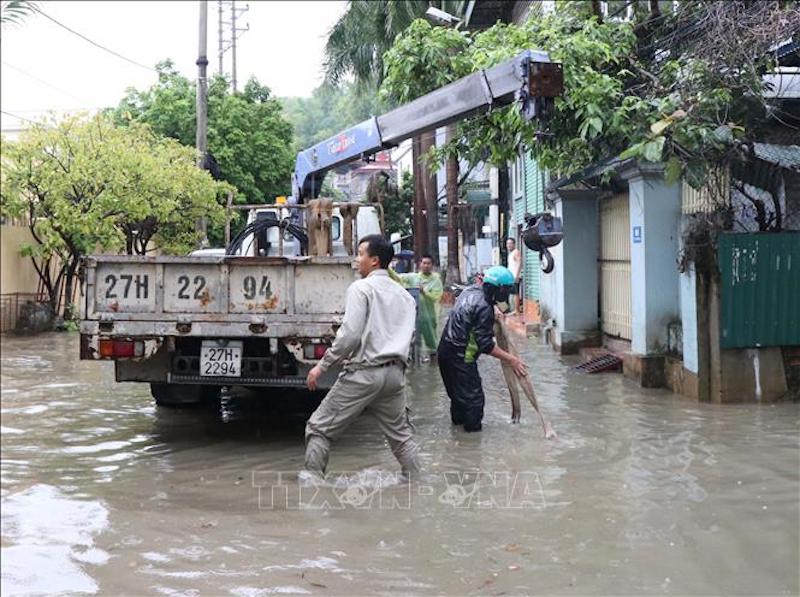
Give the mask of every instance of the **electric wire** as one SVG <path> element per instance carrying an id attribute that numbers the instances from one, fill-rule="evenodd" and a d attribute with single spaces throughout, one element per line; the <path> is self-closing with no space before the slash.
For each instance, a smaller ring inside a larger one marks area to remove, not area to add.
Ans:
<path id="1" fill-rule="evenodd" d="M 12 69 L 44 85 L 71 97 L 72 98 L 82 102 L 89 102 L 86 98 L 79 97 L 70 92 L 44 80 L 18 67 L 3 60 L 2 65 Z"/>
<path id="2" fill-rule="evenodd" d="M 32 120 L 18 115 L 4 110 L 0 110 L 0 113 L 4 114 L 11 117 L 34 124 L 40 124 Z"/>
<path id="3" fill-rule="evenodd" d="M 79 37 L 98 48 L 119 58 L 134 65 L 152 72 L 157 73 L 159 72 L 155 69 L 145 65 L 127 57 L 96 42 L 84 35 L 65 25 L 41 10 L 41 8 L 35 5 L 34 10 L 55 24 L 62 28 Z"/>

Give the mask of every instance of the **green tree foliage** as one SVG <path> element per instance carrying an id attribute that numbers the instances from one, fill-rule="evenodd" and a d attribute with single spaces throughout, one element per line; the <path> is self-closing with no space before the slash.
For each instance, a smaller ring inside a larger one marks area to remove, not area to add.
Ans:
<path id="1" fill-rule="evenodd" d="M 475 70 L 471 51 L 472 39 L 469 35 L 447 27 L 434 26 L 419 18 L 398 38 L 392 48 L 384 56 L 385 76 L 380 89 L 380 96 L 386 103 L 397 104 L 406 103 L 458 79 Z M 450 157 L 463 154 L 474 163 L 484 160 L 484 145 L 477 146 L 472 138 L 467 144 L 460 138 L 458 143 L 451 143 L 438 149 L 434 147 L 431 155 L 424 156 L 432 170 L 438 170 L 445 154 Z"/>
<path id="2" fill-rule="evenodd" d="M 23 247 L 22 253 L 31 258 L 54 308 L 63 290 L 71 299 L 80 257 L 98 251 L 143 252 L 151 239 L 163 253 L 185 254 L 196 245 L 195 219 L 202 214 L 219 226 L 225 215 L 217 199 L 226 189 L 227 185 L 213 181 L 208 173 L 197 168 L 195 152 L 174 140 L 154 135 L 147 125 L 133 124 L 128 127 L 117 127 L 106 116 L 72 116 L 60 122 L 35 124 L 14 141 L 2 141 L 2 189 L 0 209 L 4 217 L 19 218 L 28 225 L 36 243 Z"/>
<path id="3" fill-rule="evenodd" d="M 296 151 L 303 150 L 334 135 L 343 130 L 381 112 L 382 108 L 375 93 L 365 93 L 363 89 L 352 83 L 344 82 L 337 85 L 326 83 L 316 88 L 309 98 L 297 97 L 281 98 L 286 118 L 294 127 Z"/>
<path id="4" fill-rule="evenodd" d="M 694 184 L 701 184 L 709 168 L 733 157 L 746 140 L 754 138 L 766 118 L 768 106 L 763 99 L 762 75 L 775 66 L 768 49 L 776 42 L 790 37 L 800 28 L 800 14 L 793 3 L 729 2 L 683 3 L 675 14 L 662 9 L 661 3 L 632 2 L 633 19 L 608 18 L 601 20 L 591 14 L 589 2 L 558 2 L 558 10 L 548 15 L 535 15 L 521 26 L 501 24 L 466 38 L 462 57 L 452 62 L 448 77 L 463 76 L 479 69 L 490 67 L 526 49 L 543 49 L 564 68 L 565 94 L 556 100 L 554 113 L 543 136 L 540 122 L 525 123 L 514 107 L 499 109 L 462 123 L 455 141 L 440 149 L 435 163 L 455 151 L 472 163 L 483 160 L 499 165 L 513 158 L 521 144 L 529 146 L 542 167 L 566 176 L 598 161 L 619 155 L 656 162 L 666 161 L 668 178 L 675 179 L 683 173 Z M 384 58 L 387 70 L 382 93 L 405 98 L 426 91 L 429 81 L 437 79 L 445 68 L 440 58 L 449 55 L 448 38 L 436 28 L 419 21 L 402 34 Z M 429 65 L 418 57 L 425 51 Z M 626 9 L 626 3 L 614 10 Z"/>
<path id="5" fill-rule="evenodd" d="M 294 162 L 291 125 L 284 115 L 280 102 L 271 96 L 270 90 L 251 78 L 240 93 L 230 93 L 227 81 L 221 77 L 216 77 L 209 83 L 208 98 L 208 149 L 218 164 L 221 178 L 238 189 L 237 202 L 255 203 L 272 201 L 275 196 L 288 194 Z M 149 124 L 155 133 L 176 139 L 186 146 L 195 146 L 196 98 L 195 84 L 179 74 L 168 60 L 158 64 L 159 80 L 152 88 L 142 91 L 131 89 L 111 113 L 117 123 L 141 122 Z"/>
<path id="6" fill-rule="evenodd" d="M 342 191 L 331 184 L 328 179 L 325 179 L 320 190 L 320 197 L 329 198 L 338 203 L 345 202 L 349 200 L 348 196 Z"/>
<path id="7" fill-rule="evenodd" d="M 392 48 L 384 56 L 385 71 L 386 75 L 381 88 L 381 96 L 392 103 L 405 103 L 413 100 L 461 77 L 473 70 L 471 57 L 467 52 L 472 40 L 465 34 L 450 28 L 434 26 L 421 18 L 412 23 L 406 31 L 398 37 Z"/>
<path id="8" fill-rule="evenodd" d="M 326 45 L 325 69 L 328 80 L 335 83 L 352 74 L 357 83 L 375 88 L 381 83 L 385 72 L 384 55 L 391 47 L 397 35 L 406 30 L 415 19 L 423 18 L 428 8 L 433 5 L 452 15 L 462 16 L 468 3 L 464 0 L 350 0 L 347 9 L 330 31 Z"/>
<path id="9" fill-rule="evenodd" d="M 335 83 L 347 76 L 352 76 L 358 85 L 371 91 L 378 89 L 386 72 L 384 57 L 399 34 L 407 29 L 415 19 L 423 16 L 429 7 L 434 6 L 457 17 L 463 15 L 468 3 L 463 0 L 351 0 L 346 11 L 330 32 L 326 46 L 326 73 L 328 80 Z M 431 181 L 427 167 L 418 153 L 423 152 L 430 142 L 417 137 L 414 141 L 412 153 L 418 177 L 426 182 L 424 195 L 415 199 L 419 203 L 425 202 L 430 213 L 436 212 L 437 201 L 435 185 L 426 181 Z M 438 221 L 430 219 L 425 234 L 420 230 L 415 239 L 418 251 L 427 250 L 438 260 Z M 427 235 L 431 239 L 428 248 L 422 248 Z M 392 94 L 384 94 L 388 98 L 393 99 Z"/>
<path id="10" fill-rule="evenodd" d="M 383 199 L 384 221 L 387 235 L 398 231 L 403 237 L 411 233 L 411 212 L 413 200 L 414 186 L 413 176 L 410 171 L 405 171 L 399 188 L 388 181 L 383 182 L 387 185 L 387 191 Z"/>
<path id="11" fill-rule="evenodd" d="M 346 10 L 330 31 L 325 48 L 325 70 L 328 81 L 336 83 L 351 75 L 359 85 L 374 89 L 380 84 L 384 72 L 383 55 L 391 46 L 396 36 L 407 28 L 414 19 L 422 17 L 431 3 L 424 0 L 351 0 Z"/>

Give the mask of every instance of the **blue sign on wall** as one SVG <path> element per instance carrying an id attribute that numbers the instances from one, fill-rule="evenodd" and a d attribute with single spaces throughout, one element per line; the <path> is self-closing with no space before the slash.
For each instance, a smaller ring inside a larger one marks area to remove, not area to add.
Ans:
<path id="1" fill-rule="evenodd" d="M 642 227 L 640 226 L 634 226 L 632 229 L 632 242 L 635 243 L 641 243 L 642 241 Z"/>

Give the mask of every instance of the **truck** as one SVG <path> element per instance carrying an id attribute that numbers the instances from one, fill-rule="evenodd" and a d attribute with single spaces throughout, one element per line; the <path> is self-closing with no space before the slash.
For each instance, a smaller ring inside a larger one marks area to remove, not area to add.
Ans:
<path id="1" fill-rule="evenodd" d="M 406 139 L 499 106 L 517 103 L 525 119 L 546 118 L 563 89 L 562 65 L 552 62 L 545 52 L 526 51 L 494 67 L 474 73 L 377 117 L 373 117 L 297 154 L 291 196 L 277 204 L 244 206 L 248 213 L 245 231 L 224 249 L 207 249 L 185 257 L 163 256 L 92 255 L 84 258 L 84 286 L 80 327 L 80 359 L 114 362 L 116 381 L 148 383 L 156 404 L 165 407 L 195 404 L 214 398 L 222 387 L 274 388 L 280 390 L 304 388 L 306 375 L 331 344 L 342 321 L 347 289 L 358 276 L 352 257 L 358 237 L 368 233 L 384 233 L 380 204 L 360 204 L 354 217 L 352 205 L 331 205 L 328 250 L 309 250 L 310 207 L 317 201 L 327 171 L 395 146 Z M 321 390 L 331 387 L 339 371 L 329 370 L 317 383 Z"/>

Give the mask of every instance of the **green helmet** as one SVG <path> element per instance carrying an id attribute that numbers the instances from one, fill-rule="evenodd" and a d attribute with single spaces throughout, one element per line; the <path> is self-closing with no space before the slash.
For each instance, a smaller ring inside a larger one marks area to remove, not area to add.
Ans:
<path id="1" fill-rule="evenodd" d="M 489 284 L 497 287 L 514 285 L 515 281 L 514 277 L 510 270 L 503 266 L 493 266 L 484 271 L 483 282 L 485 284 Z"/>

